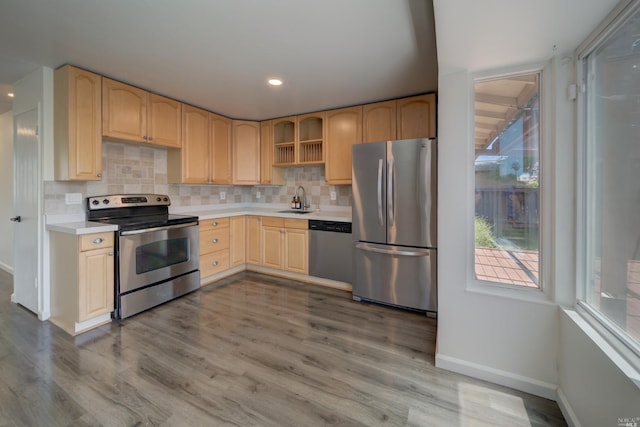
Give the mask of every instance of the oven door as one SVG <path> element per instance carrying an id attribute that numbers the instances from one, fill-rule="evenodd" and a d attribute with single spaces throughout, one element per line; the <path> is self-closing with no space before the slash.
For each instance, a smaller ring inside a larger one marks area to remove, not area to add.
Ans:
<path id="1" fill-rule="evenodd" d="M 164 281 L 197 270 L 199 265 L 198 223 L 189 223 L 170 226 L 120 232 L 119 243 L 119 294 L 123 294 L 145 286 Z"/>

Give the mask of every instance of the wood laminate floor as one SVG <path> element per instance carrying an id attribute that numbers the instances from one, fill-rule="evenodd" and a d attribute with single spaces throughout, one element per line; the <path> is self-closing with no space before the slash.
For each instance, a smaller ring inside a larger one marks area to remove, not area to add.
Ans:
<path id="1" fill-rule="evenodd" d="M 206 287 L 194 293 L 121 322 L 116 322 L 73 338 L 48 322 L 41 322 L 24 308 L 11 303 L 12 277 L 0 269 L 0 426 L 162 425 L 167 426 L 322 426 L 326 425 L 395 426 L 531 426 L 566 425 L 555 402 L 434 368 L 436 321 L 419 314 L 350 300 L 350 293 L 247 272 L 224 280 L 222 287 Z"/>

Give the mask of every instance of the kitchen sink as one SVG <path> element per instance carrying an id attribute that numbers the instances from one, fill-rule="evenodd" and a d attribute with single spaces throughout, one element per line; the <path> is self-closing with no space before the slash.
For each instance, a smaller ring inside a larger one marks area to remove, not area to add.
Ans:
<path id="1" fill-rule="evenodd" d="M 304 214 L 314 212 L 310 210 L 296 210 L 290 209 L 288 210 L 282 210 L 277 212 L 280 213 L 285 213 L 300 214 Z"/>

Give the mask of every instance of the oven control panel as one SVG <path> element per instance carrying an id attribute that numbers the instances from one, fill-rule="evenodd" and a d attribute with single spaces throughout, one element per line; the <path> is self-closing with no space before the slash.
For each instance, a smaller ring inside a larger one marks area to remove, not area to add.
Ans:
<path id="1" fill-rule="evenodd" d="M 117 195 L 108 195 L 91 197 L 87 198 L 87 206 L 89 210 L 130 207 L 151 206 L 169 206 L 171 203 L 168 195 L 152 194 L 121 194 Z"/>

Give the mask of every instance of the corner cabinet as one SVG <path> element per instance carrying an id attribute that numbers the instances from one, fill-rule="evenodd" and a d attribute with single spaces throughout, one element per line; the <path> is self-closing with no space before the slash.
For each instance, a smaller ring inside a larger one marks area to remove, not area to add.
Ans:
<path id="1" fill-rule="evenodd" d="M 232 138 L 233 160 L 232 164 L 233 178 L 232 183 L 236 185 L 255 185 L 260 183 L 260 123 L 252 121 L 232 120 Z"/>
<path id="2" fill-rule="evenodd" d="M 56 70 L 54 74 L 54 174 L 56 180 L 74 180 L 85 181 L 100 180 L 102 175 L 102 106 L 101 102 L 102 84 L 102 76 L 78 68 L 67 65 Z"/>
<path id="3" fill-rule="evenodd" d="M 326 111 L 325 130 L 324 134 L 326 142 L 327 154 L 325 164 L 325 177 L 328 184 L 351 184 L 352 176 L 352 145 L 362 143 L 362 106 Z"/>
<path id="4" fill-rule="evenodd" d="M 283 167 L 274 167 L 274 155 L 273 132 L 273 122 L 270 120 L 261 122 L 260 123 L 260 184 L 267 185 L 284 185 L 286 181 L 285 178 L 285 173 Z"/>
<path id="5" fill-rule="evenodd" d="M 210 124 L 209 122 L 210 134 L 209 157 L 210 173 L 209 182 L 213 184 L 232 184 L 232 155 L 231 150 L 232 120 L 225 117 L 210 113 Z"/>
<path id="6" fill-rule="evenodd" d="M 210 139 L 209 118 L 209 112 L 198 108 L 187 105 L 182 105 L 182 146 L 181 150 L 168 150 L 167 157 L 167 169 L 169 182 L 174 183 L 181 183 L 204 184 L 209 183 L 209 143 Z"/>
<path id="7" fill-rule="evenodd" d="M 51 321 L 70 334 L 75 335 L 111 321 L 111 313 L 114 309 L 114 232 L 109 232 L 78 235 L 57 232 L 51 232 L 50 245 L 51 273 Z"/>
<path id="8" fill-rule="evenodd" d="M 262 248 L 262 218 L 259 216 L 246 216 L 245 229 L 246 232 L 245 237 L 245 256 L 247 264 L 262 265 L 262 260 L 261 252 Z"/>

